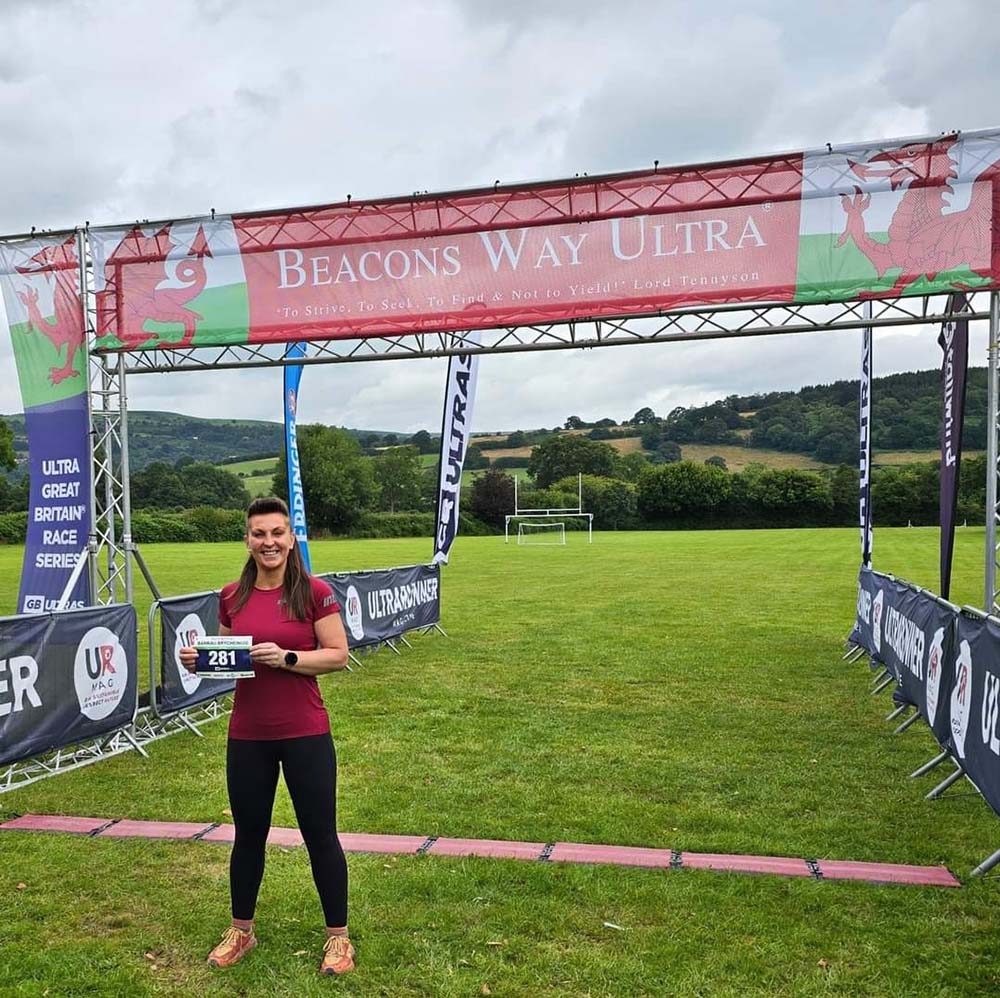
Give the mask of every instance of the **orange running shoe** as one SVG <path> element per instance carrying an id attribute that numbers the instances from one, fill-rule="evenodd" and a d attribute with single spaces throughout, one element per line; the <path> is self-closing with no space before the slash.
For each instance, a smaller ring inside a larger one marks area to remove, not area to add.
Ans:
<path id="1" fill-rule="evenodd" d="M 324 945 L 323 958 L 320 967 L 320 973 L 324 975 L 341 975 L 355 969 L 355 950 L 347 936 L 330 936 Z"/>
<path id="2" fill-rule="evenodd" d="M 232 966 L 238 962 L 258 944 L 253 929 L 243 930 L 235 926 L 230 926 L 226 931 L 221 941 L 208 955 L 207 962 L 214 967 L 221 968 Z"/>

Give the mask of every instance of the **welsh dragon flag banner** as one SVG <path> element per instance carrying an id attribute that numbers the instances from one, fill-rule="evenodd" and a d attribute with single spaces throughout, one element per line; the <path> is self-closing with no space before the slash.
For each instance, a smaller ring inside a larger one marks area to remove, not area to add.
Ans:
<path id="1" fill-rule="evenodd" d="M 17 613 L 38 613 L 55 609 L 87 544 L 90 527 L 91 472 L 85 331 L 79 284 L 79 263 L 76 233 L 0 242 L 0 281 L 17 369 L 27 431 L 30 475 L 29 515 Z M 69 597 L 67 608 L 87 607 L 91 602 L 89 573 L 82 571 Z"/>
<path id="2" fill-rule="evenodd" d="M 129 350 L 433 333 L 613 316 L 650 315 L 680 307 L 732 303 L 830 302 L 1000 287 L 1000 236 L 995 205 L 1000 199 L 1000 130 L 872 145 L 852 145 L 747 160 L 506 187 L 90 230 L 97 296 L 98 350 Z"/>

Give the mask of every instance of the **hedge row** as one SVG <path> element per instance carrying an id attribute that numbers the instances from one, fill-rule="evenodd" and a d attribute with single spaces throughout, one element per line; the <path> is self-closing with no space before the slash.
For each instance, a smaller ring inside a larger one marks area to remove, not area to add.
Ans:
<path id="1" fill-rule="evenodd" d="M 433 536 L 435 524 L 435 514 L 428 512 L 404 512 L 398 513 L 375 512 L 364 514 L 348 533 L 349 537 L 358 539 Z M 494 534 L 495 530 L 475 517 L 462 513 L 459 522 L 459 534 L 463 536 L 478 536 Z"/>

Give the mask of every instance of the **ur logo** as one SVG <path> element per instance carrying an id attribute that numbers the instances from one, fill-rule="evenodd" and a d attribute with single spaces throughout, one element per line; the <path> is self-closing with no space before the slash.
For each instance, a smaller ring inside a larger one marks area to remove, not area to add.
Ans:
<path id="1" fill-rule="evenodd" d="M 972 663 L 970 646 L 967 640 L 962 640 L 955 665 L 954 685 L 951 698 L 951 732 L 956 755 L 960 758 L 965 758 L 965 739 L 968 728 L 972 690 L 971 667 Z"/>
<path id="2" fill-rule="evenodd" d="M 128 683 L 128 662 L 117 636 L 107 628 L 98 626 L 91 629 L 86 633 L 77 648 L 74 663 L 74 680 L 81 713 L 93 720 L 100 720 L 111 714 L 120 703 Z"/>
<path id="3" fill-rule="evenodd" d="M 362 602 L 355 586 L 350 585 L 347 590 L 345 602 L 345 612 L 346 622 L 353 637 L 359 641 L 364 639 L 364 632 Z"/>
<path id="4" fill-rule="evenodd" d="M 877 652 L 881 652 L 882 625 L 882 621 L 884 601 L 884 590 L 879 589 L 872 606 L 872 633 L 874 646 Z"/>
<path id="5" fill-rule="evenodd" d="M 194 693 L 200 685 L 202 679 L 199 675 L 190 672 L 180 664 L 180 648 L 193 646 L 198 639 L 206 635 L 206 630 L 198 614 L 189 613 L 181 622 L 176 632 L 174 650 L 174 659 L 178 674 L 185 693 L 190 694 Z"/>
<path id="6" fill-rule="evenodd" d="M 933 726 L 935 719 L 939 696 L 940 682 L 942 671 L 943 646 L 944 628 L 937 628 L 933 636 L 928 656 L 926 686 L 926 706 L 928 723 Z"/>

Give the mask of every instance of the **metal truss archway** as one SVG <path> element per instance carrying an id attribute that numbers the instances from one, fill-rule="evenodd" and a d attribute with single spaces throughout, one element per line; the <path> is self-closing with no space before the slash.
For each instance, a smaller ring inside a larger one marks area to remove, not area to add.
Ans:
<path id="1" fill-rule="evenodd" d="M 133 598 L 133 546 L 131 528 L 127 418 L 127 380 L 129 375 L 186 371 L 212 371 L 300 364 L 313 365 L 444 357 L 462 353 L 504 354 L 804 333 L 937 325 L 947 320 L 947 295 L 823 304 L 732 305 L 677 310 L 649 316 L 499 328 L 479 332 L 475 338 L 452 332 L 426 333 L 311 342 L 307 357 L 291 353 L 291 343 L 271 343 L 176 349 L 150 349 L 91 357 L 90 395 L 94 450 L 95 529 L 89 545 L 93 590 L 99 603 Z M 989 322 L 989 421 L 984 609 L 1000 611 L 1000 595 L 996 587 L 998 560 L 997 542 L 1000 438 L 997 341 L 1000 324 L 1000 298 L 997 292 L 968 293 L 968 319 Z M 92 298 L 84 291 L 91 334 L 95 320 Z"/>

